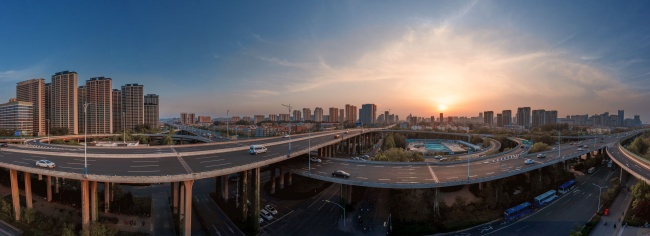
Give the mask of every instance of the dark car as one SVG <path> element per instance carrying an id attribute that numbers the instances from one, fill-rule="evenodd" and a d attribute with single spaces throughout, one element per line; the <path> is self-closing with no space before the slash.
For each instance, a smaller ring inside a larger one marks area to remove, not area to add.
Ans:
<path id="1" fill-rule="evenodd" d="M 337 170 L 336 172 L 335 170 L 332 174 L 333 177 L 337 177 L 348 178 L 350 177 L 350 174 L 346 172 L 341 170 Z"/>
<path id="2" fill-rule="evenodd" d="M 8 144 L 6 143 L 0 143 L 0 147 L 8 147 Z"/>

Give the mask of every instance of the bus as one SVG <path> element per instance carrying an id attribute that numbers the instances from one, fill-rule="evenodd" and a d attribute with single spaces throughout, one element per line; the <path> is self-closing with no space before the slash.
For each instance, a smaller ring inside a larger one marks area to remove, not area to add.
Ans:
<path id="1" fill-rule="evenodd" d="M 565 194 L 572 190 L 575 186 L 576 182 L 575 179 L 572 179 L 567 182 L 559 186 L 558 191 L 560 194 Z"/>
<path id="2" fill-rule="evenodd" d="M 504 213 L 504 219 L 507 223 L 508 222 L 515 220 L 531 212 L 532 210 L 532 204 L 529 202 L 525 202 L 516 206 L 505 210 Z"/>
<path id="3" fill-rule="evenodd" d="M 534 198 L 534 205 L 538 208 L 540 208 L 546 205 L 554 200 L 558 197 L 556 194 L 556 190 L 550 190 Z"/>

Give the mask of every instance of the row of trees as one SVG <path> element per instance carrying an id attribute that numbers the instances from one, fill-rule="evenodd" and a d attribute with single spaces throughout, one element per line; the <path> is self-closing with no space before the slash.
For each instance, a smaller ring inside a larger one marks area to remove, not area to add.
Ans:
<path id="1" fill-rule="evenodd" d="M 647 159 L 650 160 L 650 133 L 649 131 L 645 131 L 642 135 L 638 137 L 629 145 L 628 145 L 627 149 L 635 154 Z"/>

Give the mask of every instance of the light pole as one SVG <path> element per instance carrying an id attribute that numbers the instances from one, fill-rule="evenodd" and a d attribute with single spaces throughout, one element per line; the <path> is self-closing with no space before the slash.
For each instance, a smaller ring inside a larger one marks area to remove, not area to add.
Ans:
<path id="1" fill-rule="evenodd" d="M 50 121 L 49 119 L 45 119 L 47 123 L 47 141 L 49 145 L 50 143 Z"/>
<path id="2" fill-rule="evenodd" d="M 229 110 L 227 110 L 227 137 L 225 137 L 229 140 L 230 140 L 229 135 Z"/>
<path id="3" fill-rule="evenodd" d="M 468 138 L 468 155 L 467 159 L 468 173 L 468 182 L 470 182 L 470 165 L 471 149 L 471 144 L 470 139 L 471 135 L 468 133 L 467 132 Z"/>
<path id="4" fill-rule="evenodd" d="M 598 201 L 599 199 L 598 203 L 597 212 L 599 212 L 600 208 L 600 201 L 602 194 L 601 195 L 601 190 L 604 188 L 608 188 L 607 186 L 603 187 L 600 186 L 595 184 L 596 183 L 591 183 L 595 186 L 599 188 L 599 194 Z"/>
<path id="5" fill-rule="evenodd" d="M 83 103 L 84 113 L 84 174 L 87 179 L 87 141 L 88 143 L 87 136 L 87 107 L 92 103 L 85 103 L 84 105 Z"/>
<path id="6" fill-rule="evenodd" d="M 561 131 L 558 130 L 558 158 L 561 158 Z"/>
<path id="7" fill-rule="evenodd" d="M 311 167 L 310 169 L 311 158 L 310 141 L 310 131 L 312 130 L 308 129 L 308 173 L 310 177 L 311 175 Z"/>
<path id="8" fill-rule="evenodd" d="M 346 227 L 345 224 L 346 226 L 345 221 L 346 223 L 345 213 L 346 209 L 344 207 L 337 203 L 327 200 L 323 200 L 323 201 L 334 204 L 338 206 L 342 209 L 343 209 L 343 223 L 344 228 Z"/>
<path id="9" fill-rule="evenodd" d="M 290 157 L 291 153 L 291 121 L 290 115 L 291 117 L 291 112 L 292 108 L 290 104 L 288 105 L 282 104 L 282 106 L 284 106 L 288 108 L 289 118 L 289 133 L 288 131 L 289 137 L 288 153 L 287 157 Z"/>

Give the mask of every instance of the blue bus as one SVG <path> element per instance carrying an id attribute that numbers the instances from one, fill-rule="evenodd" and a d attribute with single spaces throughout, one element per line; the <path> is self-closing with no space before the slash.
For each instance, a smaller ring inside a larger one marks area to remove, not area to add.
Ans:
<path id="1" fill-rule="evenodd" d="M 558 192 L 561 194 L 565 194 L 574 188 L 576 183 L 575 179 L 573 179 L 563 184 L 558 188 Z"/>
<path id="2" fill-rule="evenodd" d="M 538 208 L 540 208 L 546 205 L 554 200 L 558 197 L 556 194 L 556 190 L 550 190 L 534 198 L 534 205 Z"/>
<path id="3" fill-rule="evenodd" d="M 532 210 L 532 204 L 529 202 L 525 202 L 516 206 L 505 210 L 504 213 L 504 219 L 507 223 L 508 222 L 515 220 L 531 212 Z"/>

